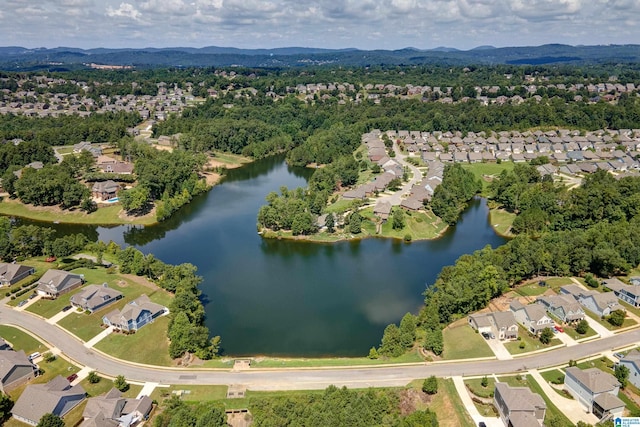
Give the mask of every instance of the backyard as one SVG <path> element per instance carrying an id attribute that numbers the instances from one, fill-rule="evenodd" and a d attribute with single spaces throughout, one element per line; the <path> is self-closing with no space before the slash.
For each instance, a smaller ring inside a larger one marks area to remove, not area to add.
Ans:
<path id="1" fill-rule="evenodd" d="M 443 333 L 444 347 L 443 358 L 446 360 L 465 359 L 487 357 L 493 357 L 494 355 L 491 349 L 485 341 L 483 337 L 467 324 L 466 319 L 462 319 L 444 328 Z"/>

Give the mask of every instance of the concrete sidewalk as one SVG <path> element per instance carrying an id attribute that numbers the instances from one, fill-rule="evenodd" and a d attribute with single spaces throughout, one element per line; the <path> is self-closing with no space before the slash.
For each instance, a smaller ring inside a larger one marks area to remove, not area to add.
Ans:
<path id="1" fill-rule="evenodd" d="M 84 343 L 83 345 L 88 348 L 92 348 L 93 346 L 113 332 L 114 329 L 113 326 L 110 326 L 94 337 L 89 341 Z"/>

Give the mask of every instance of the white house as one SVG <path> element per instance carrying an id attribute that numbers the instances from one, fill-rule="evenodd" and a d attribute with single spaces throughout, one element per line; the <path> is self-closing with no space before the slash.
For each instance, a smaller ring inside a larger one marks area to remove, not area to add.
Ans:
<path id="1" fill-rule="evenodd" d="M 545 310 L 540 304 L 531 304 L 526 306 L 516 300 L 513 300 L 510 305 L 510 309 L 514 314 L 516 320 L 530 332 L 537 335 L 545 328 L 552 328 L 554 324 L 553 320 L 547 315 Z"/>

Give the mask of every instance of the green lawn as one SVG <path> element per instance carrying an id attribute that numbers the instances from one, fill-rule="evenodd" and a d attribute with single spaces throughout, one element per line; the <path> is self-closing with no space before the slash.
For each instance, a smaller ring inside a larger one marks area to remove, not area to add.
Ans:
<path id="1" fill-rule="evenodd" d="M 253 162 L 253 159 L 239 155 L 234 154 L 225 152 L 216 151 L 212 153 L 213 158 L 222 162 L 227 163 L 231 165 L 241 165 Z"/>
<path id="2" fill-rule="evenodd" d="M 606 372 L 613 374 L 614 362 L 607 358 L 603 356 L 603 357 L 596 358 L 581 362 L 581 363 L 577 364 L 577 368 L 584 369 L 592 368 L 594 367 Z"/>
<path id="3" fill-rule="evenodd" d="M 481 180 L 483 185 L 483 195 L 487 195 L 487 192 L 490 179 L 484 177 L 497 177 L 504 170 L 512 170 L 514 166 L 514 162 L 503 162 L 499 164 L 497 163 L 485 163 L 463 164 L 464 168 L 472 172 L 476 178 Z"/>
<path id="4" fill-rule="evenodd" d="M 501 209 L 491 209 L 489 214 L 490 222 L 492 226 L 497 233 L 502 236 L 511 237 L 515 235 L 511 231 L 511 229 L 513 222 L 517 215 Z"/>
<path id="5" fill-rule="evenodd" d="M 542 344 L 538 338 L 530 336 L 529 332 L 519 325 L 518 335 L 521 339 L 505 343 L 505 347 L 512 355 L 526 353 L 543 349 L 552 347 L 563 343 L 557 338 L 553 338 L 550 343 L 546 345 Z M 525 348 L 520 348 L 521 342 L 525 342 Z"/>
<path id="6" fill-rule="evenodd" d="M 45 373 L 33 379 L 29 384 L 37 384 L 46 383 L 50 381 L 54 378 L 59 375 L 65 378 L 74 373 L 80 372 L 77 366 L 71 364 L 61 357 L 57 357 L 54 361 L 48 362 L 40 361 L 38 364 L 39 368 Z M 25 384 L 13 390 L 9 393 L 14 401 L 20 396 L 28 384 Z"/>
<path id="7" fill-rule="evenodd" d="M 471 392 L 477 396 L 484 398 L 489 398 L 493 397 L 494 392 L 495 388 L 495 379 L 492 377 L 487 377 L 487 386 L 485 387 L 482 386 L 482 378 L 466 379 L 464 381 L 467 387 Z"/>
<path id="8" fill-rule="evenodd" d="M 183 391 L 182 400 L 194 402 L 201 402 L 221 400 L 225 400 L 228 387 L 225 385 L 175 385 L 168 387 L 156 387 L 149 398 L 160 401 L 171 396 L 174 391 Z"/>
<path id="9" fill-rule="evenodd" d="M 589 310 L 585 310 L 585 313 L 590 317 L 595 320 L 606 328 L 611 331 L 615 331 L 636 325 L 637 324 L 636 320 L 626 317 L 622 325 L 623 326 L 618 327 L 613 325 L 607 321 L 602 319 L 598 316 Z"/>
<path id="10" fill-rule="evenodd" d="M 582 334 L 577 333 L 575 328 L 571 326 L 564 326 L 564 329 L 565 333 L 575 340 L 578 340 L 596 336 L 597 335 L 596 331 L 589 327 L 588 328 L 586 333 L 581 335 Z"/>
<path id="11" fill-rule="evenodd" d="M 564 427 L 571 427 L 574 425 L 558 408 L 553 402 L 553 396 L 551 397 L 547 396 L 542 390 L 539 385 L 534 379 L 527 375 L 528 376 L 515 376 L 501 377 L 499 378 L 500 382 L 506 383 L 513 387 L 529 387 L 531 391 L 540 395 L 546 403 L 547 407 L 544 421 L 545 425 L 550 425 L 549 420 L 553 418 L 558 420 L 558 424 L 554 424 L 555 426 Z"/>
<path id="12" fill-rule="evenodd" d="M 559 288 L 563 286 L 571 284 L 575 284 L 570 277 L 551 277 L 553 278 L 549 278 L 545 279 L 545 280 L 550 288 L 551 287 L 554 291 L 558 292 Z"/>
<path id="13" fill-rule="evenodd" d="M 440 427 L 475 427 L 475 424 L 466 410 L 458 394 L 452 379 L 438 379 L 438 393 L 432 399 L 430 409 L 436 413 Z"/>
<path id="14" fill-rule="evenodd" d="M 46 345 L 19 329 L 6 325 L 0 325 L 0 336 L 10 343 L 15 351 L 24 350 L 27 355 L 37 351 L 42 353 L 48 349 Z"/>
<path id="15" fill-rule="evenodd" d="M 547 291 L 548 287 L 539 285 L 537 281 L 533 283 L 530 283 L 514 288 L 513 291 L 521 296 L 534 297 L 541 295 Z"/>
<path id="16" fill-rule="evenodd" d="M 483 337 L 472 328 L 463 320 L 449 326 L 443 330 L 444 347 L 443 358 L 447 360 L 464 359 L 486 357 L 490 357 L 495 356 Z"/>
<path id="17" fill-rule="evenodd" d="M 80 384 L 84 389 L 90 397 L 93 397 L 105 394 L 109 391 L 114 387 L 113 381 L 109 379 L 101 377 L 100 381 L 98 383 L 92 384 L 88 381 L 88 378 L 83 379 Z M 135 398 L 142 389 L 142 386 L 133 384 L 130 384 L 129 389 L 122 396 L 128 397 Z"/>
<path id="18" fill-rule="evenodd" d="M 168 353 L 169 342 L 166 334 L 169 320 L 168 315 L 157 319 L 152 323 L 144 326 L 134 334 L 130 335 L 125 335 L 121 333 L 113 333 L 108 336 L 96 344 L 95 348 L 101 351 L 120 359 L 140 363 L 163 366 L 172 366 L 172 361 Z"/>
<path id="19" fill-rule="evenodd" d="M 62 223 L 87 224 L 113 225 L 122 224 L 134 224 L 151 225 L 157 222 L 155 215 L 148 215 L 131 220 L 126 220 L 119 217 L 119 214 L 122 209 L 119 204 L 100 207 L 95 212 L 88 214 L 83 211 L 60 210 L 56 208 L 35 208 L 25 205 L 18 201 L 5 198 L 0 205 L 0 215 L 13 216 L 27 218 L 39 221 L 48 222 L 58 221 Z"/>
<path id="20" fill-rule="evenodd" d="M 257 368 L 299 367 L 346 366 L 373 365 L 400 363 L 419 363 L 424 361 L 416 349 L 396 358 L 388 358 L 370 359 L 366 357 L 352 358 L 332 358 L 300 359 L 270 358 L 257 361 L 252 361 L 251 366 Z M 204 366 L 208 366 L 207 361 Z"/>
<path id="21" fill-rule="evenodd" d="M 392 221 L 390 220 L 383 224 L 380 236 L 391 238 L 403 239 L 405 235 L 411 235 L 412 240 L 418 240 L 433 239 L 441 235 L 443 231 L 447 228 L 447 224 L 433 214 L 430 210 L 426 212 L 414 212 L 405 210 L 405 227 L 398 230 L 392 229 Z"/>
<path id="22" fill-rule="evenodd" d="M 565 375 L 563 371 L 557 369 L 549 371 L 540 372 L 541 376 L 547 381 L 555 384 L 554 381 L 557 383 L 563 384 Z M 560 395 L 564 397 L 572 399 L 571 395 L 566 392 L 562 390 L 558 390 L 553 385 L 552 388 Z"/>
<path id="23" fill-rule="evenodd" d="M 345 212 L 352 209 L 354 202 L 353 200 L 349 200 L 340 198 L 340 199 L 330 205 L 324 210 L 328 213 L 340 213 Z"/>

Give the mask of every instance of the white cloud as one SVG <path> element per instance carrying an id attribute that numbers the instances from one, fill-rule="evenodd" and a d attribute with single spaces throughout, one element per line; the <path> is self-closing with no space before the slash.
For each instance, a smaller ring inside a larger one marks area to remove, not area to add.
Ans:
<path id="1" fill-rule="evenodd" d="M 135 21 L 140 21 L 142 14 L 131 4 L 122 2 L 117 10 L 111 7 L 107 7 L 106 12 L 107 16 L 112 17 L 121 17 L 133 19 Z"/>
<path id="2" fill-rule="evenodd" d="M 550 20 L 563 18 L 569 15 L 573 15 L 580 11 L 582 4 L 582 0 L 513 0 L 508 3 L 515 15 L 524 19 L 538 20 L 542 19 L 546 19 Z"/>

